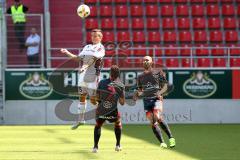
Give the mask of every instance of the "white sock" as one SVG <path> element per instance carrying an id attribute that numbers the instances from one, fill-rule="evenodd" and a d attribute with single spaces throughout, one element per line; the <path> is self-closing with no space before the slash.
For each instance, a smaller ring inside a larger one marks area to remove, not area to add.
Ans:
<path id="1" fill-rule="evenodd" d="M 84 116 L 86 109 L 86 105 L 87 105 L 86 101 L 84 102 L 79 102 L 78 105 L 78 111 L 79 117 L 79 121 L 84 121 Z"/>

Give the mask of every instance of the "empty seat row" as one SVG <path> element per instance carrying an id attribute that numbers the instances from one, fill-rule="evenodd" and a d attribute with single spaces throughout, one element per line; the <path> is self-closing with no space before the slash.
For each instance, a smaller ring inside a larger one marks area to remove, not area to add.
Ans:
<path id="1" fill-rule="evenodd" d="M 103 34 L 103 42 L 115 41 L 115 36 L 117 36 L 117 38 L 116 38 L 118 42 L 123 41 L 132 41 L 135 43 L 144 43 L 147 41 L 151 43 L 159 43 L 162 41 L 166 43 L 175 43 L 178 41 L 181 43 L 191 43 L 192 41 L 195 43 L 207 43 L 209 40 L 211 43 L 215 43 L 230 42 L 236 42 L 239 40 L 238 33 L 237 31 L 233 31 L 231 30 L 224 33 L 218 30 L 210 31 L 209 33 L 205 31 L 200 30 L 200 31 L 191 32 L 189 31 L 181 31 L 177 32 L 173 31 L 166 31 L 162 33 L 164 35 L 161 35 L 161 33 L 157 31 L 148 31 L 145 36 L 145 32 L 141 31 L 133 31 L 132 34 L 132 39 L 129 31 L 120 31 L 115 35 L 113 31 L 104 31 Z M 90 42 L 90 32 L 87 32 L 87 41 Z"/>
<path id="2" fill-rule="evenodd" d="M 166 59 L 158 58 L 156 59 L 155 60 L 155 64 L 158 65 L 170 67 L 225 67 L 229 64 L 228 63 L 227 59 L 223 58 L 212 58 L 214 59 L 206 58 L 200 58 L 192 59 L 192 60 L 189 58 L 168 58 Z M 142 67 L 142 59 L 140 58 L 136 58 L 136 57 L 133 59 L 119 59 L 118 64 L 121 67 L 126 67 L 127 65 L 127 68 L 134 67 Z M 240 58 L 230 58 L 230 67 L 240 67 Z M 105 58 L 104 61 L 104 67 L 109 67 L 113 64 L 116 64 L 116 62 L 110 58 Z"/>
<path id="3" fill-rule="evenodd" d="M 141 2 L 148 3 L 158 3 L 156 2 L 163 3 L 185 3 L 189 2 L 194 3 L 218 3 L 218 1 L 216 0 L 113 0 L 115 1 L 111 0 L 99 0 L 100 3 L 107 4 L 114 2 L 118 4 L 119 3 L 128 3 L 126 2 L 135 3 L 143 3 Z M 98 2 L 98 0 L 85 0 L 84 2 L 87 4 L 96 3 Z M 233 0 L 222 0 L 219 2 L 224 3 L 232 3 L 235 1 Z M 240 2 L 239 0 L 236 1 L 239 1 Z"/>
<path id="4" fill-rule="evenodd" d="M 213 17 L 208 19 L 202 18 L 198 17 L 200 18 L 193 18 L 191 23 L 189 18 L 176 18 L 178 19 L 170 18 L 162 18 L 161 23 L 159 18 L 148 18 L 146 19 L 146 23 L 147 29 L 157 29 L 161 27 L 164 30 L 175 29 L 177 26 L 177 29 L 190 29 L 192 24 L 193 29 L 206 29 L 206 25 L 209 29 L 221 29 L 221 24 L 223 21 L 223 28 L 226 29 L 236 29 L 238 25 L 239 26 L 240 26 L 235 18 L 224 18 L 221 22 L 221 20 L 222 19 Z M 103 29 L 113 29 L 114 27 L 114 23 L 115 19 L 111 18 L 102 18 L 101 21 L 97 21 L 99 20 L 95 18 L 90 18 L 86 19 L 86 29 L 91 29 L 100 27 Z M 130 27 L 129 19 L 127 18 L 117 18 L 116 21 L 116 28 L 119 29 L 126 29 Z M 142 29 L 145 27 L 144 24 L 144 19 L 142 18 L 132 18 L 131 21 L 131 28 L 134 29 Z M 101 24 L 99 27 L 99 22 L 101 22 Z M 240 19 L 239 22 L 240 24 Z"/>
<path id="5" fill-rule="evenodd" d="M 226 4 L 219 7 L 219 5 L 215 4 L 210 4 L 205 7 L 204 5 L 190 5 L 192 6 L 184 5 L 177 5 L 176 8 L 176 13 L 175 12 L 174 5 L 161 5 L 161 7 L 159 7 L 155 4 L 146 5 L 145 8 L 141 5 L 130 5 L 130 13 L 128 13 L 128 6 L 126 5 L 120 4 L 122 5 L 116 5 L 113 9 L 112 5 L 100 5 L 99 9 L 100 9 L 99 15 L 102 16 L 111 16 L 113 15 L 113 11 L 115 10 L 115 15 L 118 16 L 126 16 L 129 14 L 132 16 L 143 16 L 144 12 L 144 8 L 146 9 L 146 12 L 145 12 L 147 16 L 159 16 L 157 15 L 164 16 L 173 16 L 176 14 L 176 16 L 190 16 L 188 15 L 197 16 L 205 16 L 203 15 L 212 16 L 217 16 L 221 15 L 226 16 L 233 16 L 236 14 L 240 15 L 240 6 L 239 4 L 235 10 L 235 5 Z M 90 5 L 91 12 L 90 16 L 97 16 L 97 8 L 99 8 L 95 5 Z M 236 11 L 237 13 L 234 12 Z"/>
<path id="6" fill-rule="evenodd" d="M 209 46 L 205 44 L 193 45 L 181 45 L 179 46 L 171 44 L 167 45 L 151 44 L 152 45 L 136 44 L 131 47 L 132 48 L 126 49 L 128 50 L 124 49 L 116 50 L 111 48 L 111 49 L 106 45 L 106 55 L 109 56 L 116 55 L 114 54 L 129 56 L 131 55 L 136 56 L 144 56 L 148 55 L 153 56 L 186 56 L 190 57 L 191 55 L 194 56 L 221 56 L 219 57 L 226 56 L 240 56 L 240 46 L 238 45 L 229 45 L 229 48 L 225 47 L 221 45 L 215 45 Z"/>

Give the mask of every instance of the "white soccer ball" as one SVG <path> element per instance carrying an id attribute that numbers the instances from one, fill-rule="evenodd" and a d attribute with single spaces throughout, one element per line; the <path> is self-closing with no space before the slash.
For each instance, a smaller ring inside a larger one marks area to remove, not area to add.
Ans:
<path id="1" fill-rule="evenodd" d="M 88 6 L 84 4 L 80 5 L 77 9 L 77 13 L 81 18 L 85 18 L 89 16 L 90 14 L 90 10 L 89 6 Z"/>

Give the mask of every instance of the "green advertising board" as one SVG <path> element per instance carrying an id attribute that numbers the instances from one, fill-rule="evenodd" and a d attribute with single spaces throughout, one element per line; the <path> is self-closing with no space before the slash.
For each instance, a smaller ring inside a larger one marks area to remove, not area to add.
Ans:
<path id="1" fill-rule="evenodd" d="M 38 71 L 30 70 L 6 70 L 5 73 L 5 94 L 6 100 L 60 100 L 66 98 L 77 98 L 78 92 L 78 77 L 79 73 L 77 71 L 63 70 L 36 70 Z M 169 70 L 167 74 L 168 82 L 174 86 L 174 91 L 169 94 L 166 98 L 173 99 L 232 99 L 232 70 Z M 143 71 L 137 70 L 125 70 L 121 72 L 121 78 L 127 88 L 135 88 L 136 84 L 136 77 Z M 101 78 L 108 78 L 109 74 L 107 70 L 103 70 L 101 74 Z M 128 89 L 126 92 L 128 93 Z"/>

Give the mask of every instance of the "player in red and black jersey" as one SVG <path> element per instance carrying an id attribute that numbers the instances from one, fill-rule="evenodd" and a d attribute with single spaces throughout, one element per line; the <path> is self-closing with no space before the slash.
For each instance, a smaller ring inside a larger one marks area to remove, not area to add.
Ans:
<path id="1" fill-rule="evenodd" d="M 160 126 L 166 133 L 169 139 L 170 145 L 170 147 L 174 147 L 176 145 L 175 140 L 172 135 L 168 125 L 167 124 L 160 115 L 161 112 L 162 114 L 163 108 L 162 104 L 163 102 L 163 95 L 168 89 L 168 84 L 165 73 L 160 69 L 154 69 L 152 68 L 153 62 L 151 57 L 147 56 L 143 58 L 143 62 L 144 72 L 140 75 L 138 76 L 137 80 L 137 84 L 138 90 L 134 96 L 134 100 L 136 100 L 138 96 L 143 96 L 144 109 L 146 113 L 146 116 L 150 122 L 152 126 L 152 129 L 155 135 L 159 141 L 162 148 L 167 148 L 167 146 L 164 142 L 161 131 L 159 127 L 160 124 Z"/>
<path id="2" fill-rule="evenodd" d="M 115 128 L 114 128 L 116 139 L 116 146 L 115 150 L 120 152 L 121 148 L 120 141 L 121 137 L 122 125 L 121 121 L 120 114 L 117 107 L 118 106 L 118 102 L 122 105 L 124 105 L 125 101 L 125 88 L 123 82 L 122 84 L 119 78 L 120 74 L 119 68 L 115 65 L 113 65 L 110 70 L 110 77 L 109 79 L 101 80 L 99 83 L 97 91 L 97 96 L 98 106 L 96 110 L 96 123 L 94 131 L 94 145 L 93 150 L 92 152 L 96 153 L 98 150 L 98 143 L 100 138 L 101 132 L 101 128 L 103 124 L 106 120 L 110 122 L 115 124 Z"/>

